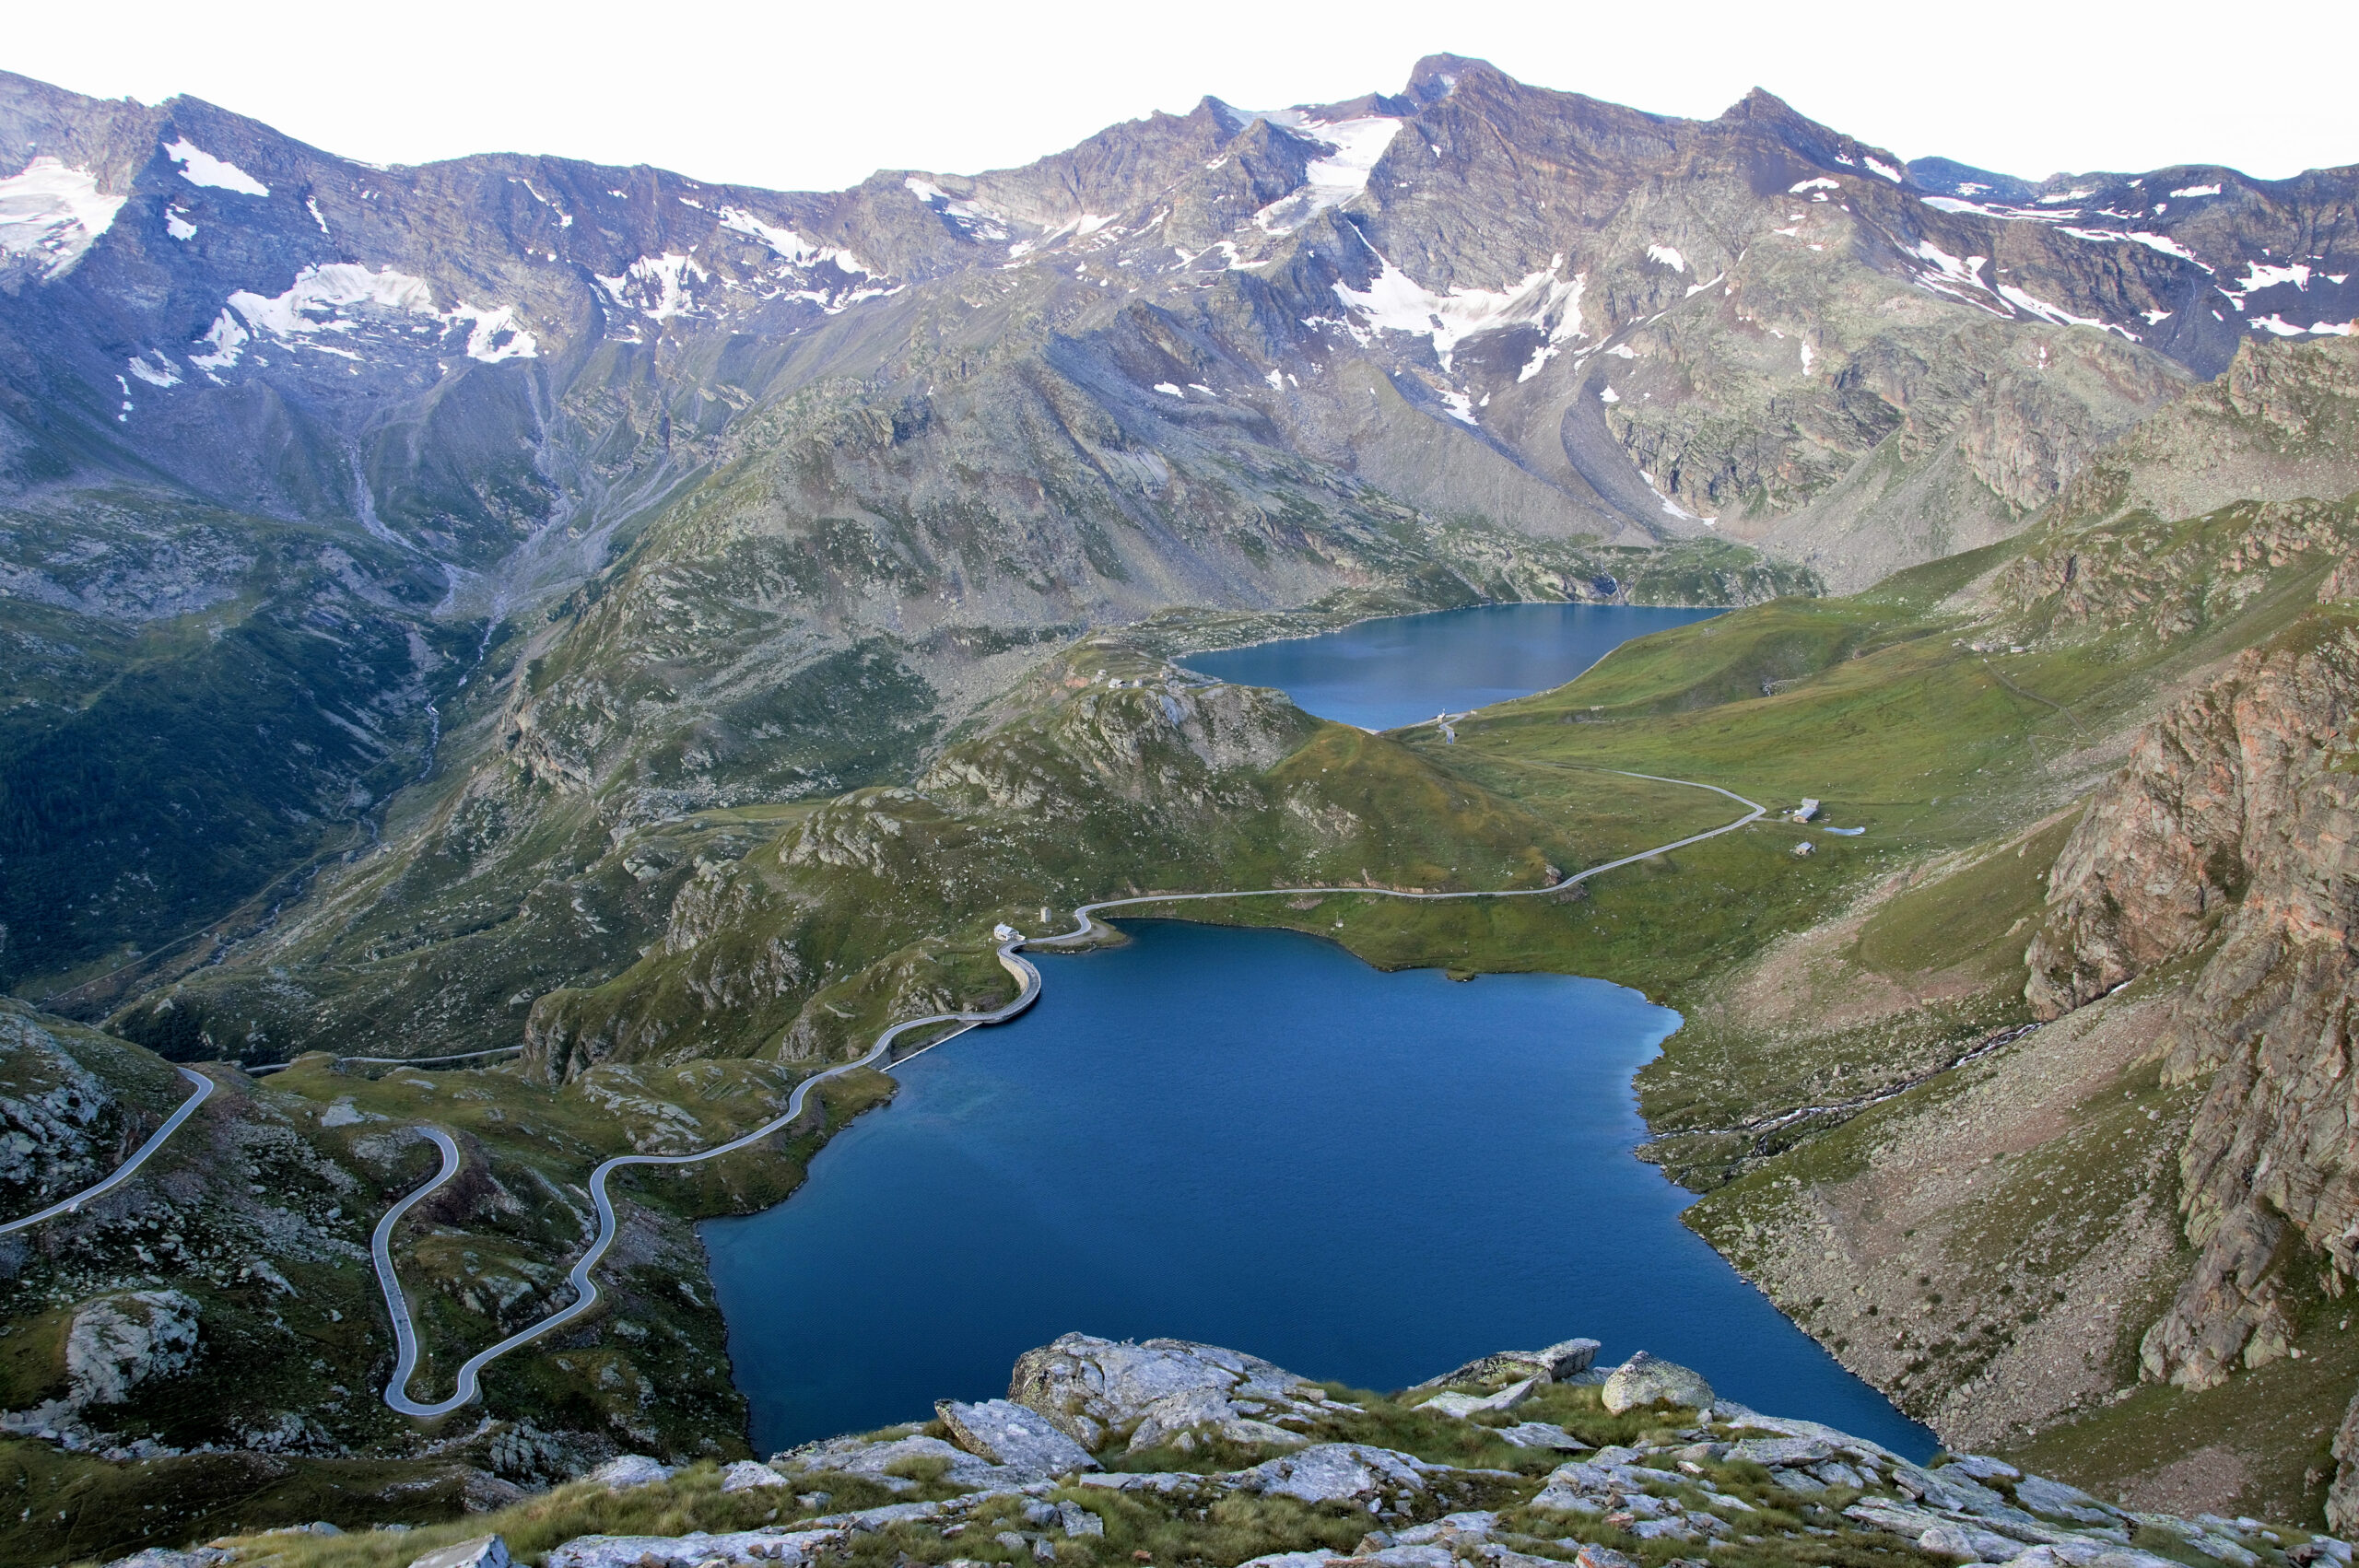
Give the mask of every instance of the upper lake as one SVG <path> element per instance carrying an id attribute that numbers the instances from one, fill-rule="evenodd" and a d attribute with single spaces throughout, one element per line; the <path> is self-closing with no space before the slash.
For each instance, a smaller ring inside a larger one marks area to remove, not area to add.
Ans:
<path id="1" fill-rule="evenodd" d="M 1039 955 L 1043 998 L 1015 1024 L 970 1033 L 903 1066 L 895 1103 L 851 1124 L 818 1154 L 803 1190 L 769 1211 L 702 1226 L 757 1451 L 929 1415 L 934 1398 L 1001 1397 L 1016 1354 L 1072 1328 L 1116 1338 L 1178 1337 L 1238 1347 L 1305 1375 L 1379 1388 L 1401 1387 L 1488 1352 L 1592 1335 L 1614 1362 L 1641 1348 L 1698 1368 L 1726 1395 L 1768 1412 L 1822 1420 L 1922 1457 L 1934 1439 L 1838 1364 L 1678 1221 L 1691 1198 L 1630 1153 L 1644 1135 L 1630 1081 L 1679 1020 L 1633 991 L 1596 980 L 1526 974 L 1452 983 L 1437 971 L 1378 972 L 1335 945 L 1298 933 L 1137 921 L 1129 946 L 1081 955 Z"/>
<path id="2" fill-rule="evenodd" d="M 1557 686 L 1574 678 L 1625 640 L 1722 613 L 1715 609 L 1517 603 L 1367 621 L 1329 634 L 1193 655 L 1182 661 L 1186 667 L 1227 683 L 1283 689 L 1303 710 L 1373 731 L 1430 720 L 1438 713 L 1468 710 Z"/>

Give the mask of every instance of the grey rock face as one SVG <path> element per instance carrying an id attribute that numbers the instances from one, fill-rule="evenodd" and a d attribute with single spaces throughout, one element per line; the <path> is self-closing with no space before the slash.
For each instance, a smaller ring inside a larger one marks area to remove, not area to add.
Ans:
<path id="1" fill-rule="evenodd" d="M 2017 1476 L 2011 1467 L 1998 1466 L 2006 1476 L 1985 1476 L 1982 1480 L 2015 1478 L 2014 1499 L 2021 1506 L 2035 1513 L 2086 1524 L 2102 1525 L 2119 1516 L 2119 1512 L 2078 1488 L 2040 1476 Z M 1961 1469 L 1963 1465 L 1954 1465 L 1944 1469 Z"/>
<path id="2" fill-rule="evenodd" d="M 1379 1497 L 1423 1492 L 1426 1488 L 1422 1462 L 1406 1454 L 1365 1445 L 1323 1444 L 1250 1468 L 1237 1478 L 1241 1488 L 1267 1494 L 1292 1496 L 1307 1503 L 1364 1503 Z"/>
<path id="3" fill-rule="evenodd" d="M 1502 1352 L 1470 1362 L 1450 1372 L 1415 1386 L 1421 1388 L 1469 1383 L 1492 1384 L 1534 1378 L 1562 1382 L 1590 1368 L 1601 1344 L 1594 1340 L 1575 1338 L 1532 1352 Z"/>
<path id="4" fill-rule="evenodd" d="M 722 1490 L 724 1493 L 758 1489 L 783 1487 L 789 1484 L 785 1477 L 769 1466 L 754 1461 L 737 1461 L 727 1467 L 723 1473 Z"/>
<path id="5" fill-rule="evenodd" d="M 1639 1352 L 1614 1372 L 1604 1385 L 1602 1398 L 1606 1410 L 1617 1414 L 1643 1405 L 1665 1403 L 1708 1411 L 1715 1399 L 1708 1383 L 1694 1371 Z"/>
<path id="6" fill-rule="evenodd" d="M 1439 1394 L 1426 1401 L 1420 1408 L 1464 1419 L 1481 1411 L 1504 1411 L 1526 1401 L 1543 1380 L 1542 1376 L 1527 1376 L 1485 1398 L 1452 1392 Z"/>
<path id="7" fill-rule="evenodd" d="M 32 1018 L 0 1012 L 0 1060 L 7 1063 L 9 1077 L 23 1087 L 16 1094 L 0 1094 L 0 1188 L 17 1189 L 18 1212 L 29 1212 L 102 1176 L 97 1136 L 117 1107 L 102 1083 Z"/>
<path id="8" fill-rule="evenodd" d="M 1552 1449 L 1560 1452 L 1580 1452 L 1588 1447 L 1557 1424 L 1535 1422 L 1523 1422 L 1508 1427 L 1494 1429 L 1501 1439 L 1519 1447 Z"/>
<path id="9" fill-rule="evenodd" d="M 610 1459 L 591 1472 L 587 1479 L 617 1491 L 632 1487 L 663 1481 L 675 1472 L 650 1455 L 624 1454 Z"/>
<path id="10" fill-rule="evenodd" d="M 2168 1568 L 2168 1560 L 2130 1546 L 2127 1524 L 2165 1532 L 2227 1568 L 2257 1568 L 2281 1555 L 2295 1568 L 2351 1562 L 2344 1543 L 2321 1539 L 2286 1551 L 2257 1521 L 2125 1515 L 2073 1489 L 1984 1457 L 1961 1456 L 1937 1471 L 1899 1460 L 1879 1445 L 1823 1424 L 1746 1413 L 1721 1415 L 1735 1430 L 1729 1438 L 1682 1445 L 1614 1445 L 1554 1469 L 1527 1506 L 1601 1523 L 1644 1542 L 1703 1543 L 1778 1537 L 1805 1550 L 1860 1547 L 1860 1541 L 1827 1542 L 1824 1526 L 1799 1526 L 1716 1488 L 1705 1466 L 1736 1459 L 1767 1464 L 1784 1485 L 1823 1494 L 1831 1470 L 1844 1486 L 1873 1490 L 1845 1511 L 1849 1525 L 1888 1535 L 1931 1556 L 2025 1568 Z M 1086 1493 L 1121 1491 L 1180 1521 L 1238 1492 L 1376 1514 L 1399 1525 L 1369 1530 L 1353 1550 L 1279 1550 L 1250 1559 L 1239 1568 L 1455 1568 L 1461 1564 L 1534 1568 L 1564 1559 L 1519 1551 L 1573 1550 L 1577 1568 L 1637 1568 L 1631 1559 L 1593 1544 L 1533 1539 L 1553 1530 L 1525 1522 L 1502 1529 L 1506 1504 L 1411 1523 L 1417 1515 L 1473 1486 L 1514 1487 L 1519 1478 L 1502 1469 L 1462 1470 L 1368 1445 L 1329 1442 L 1226 1473 L 1084 1473 L 1075 1479 Z M 1039 1480 L 938 1502 L 900 1504 L 750 1531 L 661 1537 L 583 1537 L 549 1553 L 550 1568 L 689 1568 L 776 1562 L 801 1568 L 840 1558 L 858 1535 L 898 1526 L 927 1526 L 948 1546 L 988 1507 L 992 1541 L 1011 1553 L 1053 1562 L 1061 1539 L 1103 1538 L 1107 1527 L 1095 1509 L 1057 1497 L 1053 1483 Z M 780 1466 L 846 1469 L 874 1465 L 882 1456 L 961 1455 L 935 1439 L 839 1440 L 781 1456 Z M 995 1400 L 984 1406 L 942 1406 L 970 1432 L 1033 1419 L 1028 1409 Z M 2013 1486 L 2018 1500 L 2049 1509 L 2088 1507 L 2100 1522 L 2060 1526 L 2034 1517 L 1985 1482 Z M 1235 1369 L 1250 1359 L 1212 1347 L 1165 1341 L 1160 1348 Z M 1064 1358 L 1109 1343 L 1068 1335 Z"/>
<path id="11" fill-rule="evenodd" d="M 1048 1477 L 1097 1469 L 1097 1461 L 1074 1440 L 1037 1411 L 1003 1399 L 969 1404 L 954 1401 L 937 1402 L 936 1413 L 961 1446 L 992 1464 Z"/>
<path id="12" fill-rule="evenodd" d="M 1216 1347 L 1173 1340 L 1118 1342 L 1075 1333 L 1019 1357 L 1010 1384 L 1009 1399 L 1040 1413 L 1085 1448 L 1102 1448 L 1120 1439 L 1139 1450 L 1205 1431 L 1246 1444 L 1307 1441 L 1274 1422 L 1284 1418 L 1307 1422 L 1320 1419 L 1324 1395 L 1317 1387 L 1262 1359 Z"/>
<path id="13" fill-rule="evenodd" d="M 494 1534 L 458 1543 L 423 1555 L 412 1561 L 408 1568 L 510 1568 L 511 1559 L 503 1538 Z"/>
<path id="14" fill-rule="evenodd" d="M 1810 1466 L 1833 1458 L 1835 1446 L 1822 1439 L 1800 1437 L 1780 1437 L 1762 1439 L 1743 1439 L 1731 1445 L 1730 1455 L 1732 1458 L 1753 1462 L 1768 1467 Z"/>
<path id="15" fill-rule="evenodd" d="M 998 1466 L 950 1443 L 931 1436 L 914 1435 L 883 1442 L 856 1438 L 839 1438 L 805 1445 L 773 1456 L 770 1463 L 789 1477 L 832 1471 L 866 1477 L 894 1491 L 908 1491 L 915 1483 L 891 1472 L 914 1461 L 943 1464 L 945 1480 L 954 1486 L 973 1489 L 1020 1485 L 1033 1478 L 1029 1472 Z"/>
<path id="16" fill-rule="evenodd" d="M 66 1339 L 65 1360 L 70 1388 L 69 1402 L 77 1406 L 123 1403 L 140 1384 L 182 1371 L 195 1359 L 198 1348 L 198 1309 L 194 1301 L 181 1292 L 166 1290 L 126 1293 L 92 1301 L 76 1312 Z"/>
<path id="17" fill-rule="evenodd" d="M 684 1568 L 713 1562 L 727 1564 L 759 1562 L 780 1564 L 784 1568 L 807 1568 L 824 1553 L 841 1545 L 851 1533 L 844 1527 L 786 1531 L 773 1529 L 716 1533 L 696 1532 L 677 1537 L 629 1536 L 587 1536 L 569 1540 L 552 1550 L 546 1558 L 546 1568 Z"/>

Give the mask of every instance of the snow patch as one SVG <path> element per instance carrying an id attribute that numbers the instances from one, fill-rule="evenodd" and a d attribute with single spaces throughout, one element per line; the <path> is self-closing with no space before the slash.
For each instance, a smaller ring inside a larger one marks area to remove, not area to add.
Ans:
<path id="1" fill-rule="evenodd" d="M 2115 333 L 2132 342 L 2139 341 L 2137 335 L 2097 318 L 2078 316 L 2060 307 L 2039 299 L 2013 285 L 1998 284 L 1995 292 L 2024 312 L 2056 324 L 2091 326 Z"/>
<path id="2" fill-rule="evenodd" d="M 31 259 L 45 282 L 66 275 L 109 228 L 126 197 L 103 193 L 91 172 L 65 165 L 53 157 L 34 158 L 19 174 L 0 181 L 0 252 Z"/>
<path id="3" fill-rule="evenodd" d="M 2193 252 L 2171 237 L 2146 231 L 2126 231 L 2080 228 L 2067 226 L 2061 231 L 2074 238 L 2093 242 L 2130 241 L 2144 245 L 2162 253 L 2202 266 L 2204 265 Z M 2213 270 L 2205 265 L 2206 271 Z"/>
<path id="4" fill-rule="evenodd" d="M 1989 283 L 1981 275 L 1981 268 L 1988 263 L 1987 257 L 1972 256 L 1962 259 L 1950 254 L 1930 240 L 1920 241 L 1912 253 L 1932 264 L 1931 271 L 1920 271 L 1913 279 L 1919 286 L 2005 318 L 2012 314 L 1998 304 L 1992 291 Z"/>
<path id="5" fill-rule="evenodd" d="M 355 334 L 371 324 L 367 318 L 346 313 L 353 310 L 421 316 L 446 326 L 466 323 L 470 331 L 465 351 L 473 358 L 492 363 L 511 358 L 537 357 L 536 339 L 519 326 L 512 307 L 484 309 L 460 303 L 448 311 L 437 311 L 428 282 L 388 267 L 374 272 L 358 263 L 305 266 L 287 291 L 268 298 L 250 290 L 234 291 L 202 340 L 206 351 L 188 355 L 192 364 L 209 372 L 236 366 L 246 345 L 262 335 L 291 347 L 304 346 L 354 359 L 362 357 L 352 349 L 333 346 L 319 334 Z"/>
<path id="6" fill-rule="evenodd" d="M 710 274 L 689 255 L 667 252 L 663 257 L 639 257 L 619 275 L 593 275 L 613 301 L 627 310 L 635 310 L 657 322 L 695 314 L 697 308 L 687 281 L 692 275 L 698 282 L 709 281 Z"/>
<path id="7" fill-rule="evenodd" d="M 2049 211 L 2000 205 L 1988 205 L 1945 196 L 1927 196 L 1922 199 L 1927 205 L 1946 213 L 1977 216 L 2005 221 L 2027 221 L 2052 224 L 2061 223 L 2078 216 L 2077 212 Z"/>
<path id="8" fill-rule="evenodd" d="M 126 361 L 129 373 L 152 386 L 165 388 L 180 384 L 182 379 L 173 362 L 159 351 L 153 356 L 158 364 L 150 365 L 146 353 Z"/>
<path id="9" fill-rule="evenodd" d="M 1388 150 L 1404 121 L 1392 117 L 1367 116 L 1330 123 L 1313 121 L 1295 110 L 1268 114 L 1262 117 L 1326 144 L 1333 150 L 1306 166 L 1306 185 L 1255 212 L 1254 223 L 1267 233 L 1283 234 L 1296 230 L 1320 213 L 1343 205 L 1366 190 L 1374 167 Z"/>
<path id="10" fill-rule="evenodd" d="M 230 368 L 236 364 L 251 335 L 239 322 L 233 310 L 224 308 L 199 342 L 210 345 L 205 353 L 189 353 L 190 363 L 208 372 Z"/>
<path id="11" fill-rule="evenodd" d="M 473 307 L 461 303 L 445 315 L 446 320 L 467 322 L 470 332 L 465 351 L 469 357 L 487 363 L 498 363 L 513 358 L 537 358 L 537 344 L 534 335 L 522 327 L 513 306 L 487 309 Z"/>
<path id="12" fill-rule="evenodd" d="M 1178 385 L 1168 382 L 1158 382 L 1153 387 L 1156 392 L 1184 400 L 1185 394 L 1183 390 Z"/>
<path id="13" fill-rule="evenodd" d="M 1616 404 L 1621 400 L 1618 394 L 1611 385 L 1605 385 L 1601 388 L 1598 395 L 1602 402 L 1610 404 Z"/>
<path id="14" fill-rule="evenodd" d="M 952 221 L 971 237 L 992 240 L 1007 240 L 1007 217 L 972 199 L 957 198 L 932 182 L 916 176 L 907 176 L 903 185 L 925 206 Z"/>
<path id="15" fill-rule="evenodd" d="M 2243 295 L 2289 283 L 2305 292 L 2312 272 L 2306 264 L 2268 265 L 2248 260 L 2247 275 L 2236 286 L 2236 294 Z"/>
<path id="16" fill-rule="evenodd" d="M 1830 177 L 1818 177 L 1801 181 L 1789 188 L 1789 193 L 1798 194 L 1815 190 L 1836 191 L 1841 189 L 1839 181 Z"/>
<path id="17" fill-rule="evenodd" d="M 782 261 L 797 268 L 831 263 L 846 273 L 873 277 L 883 275 L 851 252 L 807 240 L 792 228 L 771 225 L 755 215 L 734 206 L 723 206 L 719 213 L 721 228 L 761 242 Z"/>
<path id="18" fill-rule="evenodd" d="M 1570 339 L 1587 335 L 1580 324 L 1582 297 L 1586 282 L 1586 273 L 1576 274 L 1559 299 L 1553 301 L 1550 307 L 1557 318 L 1547 337 L 1519 372 L 1518 382 L 1532 380 Z M 1552 259 L 1551 274 L 1562 264 L 1562 256 Z"/>
<path id="19" fill-rule="evenodd" d="M 206 153 L 182 137 L 161 148 L 170 159 L 180 166 L 182 176 L 195 185 L 223 189 L 249 196 L 268 197 L 269 188 L 232 163 Z"/>
<path id="20" fill-rule="evenodd" d="M 198 231 L 196 226 L 192 222 L 177 208 L 167 209 L 166 219 L 166 229 L 169 236 L 176 240 L 185 241 L 194 238 Z"/>
<path id="21" fill-rule="evenodd" d="M 2175 189 L 2169 193 L 2172 199 L 2184 199 L 2213 196 L 2221 193 L 2222 186 L 2216 183 Z"/>
<path id="22" fill-rule="evenodd" d="M 306 197 L 305 206 L 323 235 L 330 233 L 329 227 L 314 197 Z"/>
<path id="23" fill-rule="evenodd" d="M 424 280 L 386 268 L 376 273 L 356 263 L 305 267 L 287 292 L 268 298 L 245 290 L 232 292 L 227 301 L 253 331 L 286 339 L 323 331 L 351 332 L 358 325 L 340 314 L 345 307 L 360 306 L 432 315 L 432 289 Z"/>
<path id="24" fill-rule="evenodd" d="M 1338 281 L 1332 288 L 1346 309 L 1364 316 L 1369 327 L 1428 337 L 1442 370 L 1450 370 L 1455 345 L 1470 337 L 1515 326 L 1532 326 L 1547 330 L 1552 345 L 1579 333 L 1578 305 L 1584 276 L 1564 281 L 1555 275 L 1563 262 L 1560 254 L 1550 266 L 1500 290 L 1454 288 L 1447 295 L 1433 294 L 1378 252 L 1382 268 L 1363 292 Z"/>
<path id="25" fill-rule="evenodd" d="M 1686 263 L 1682 253 L 1674 248 L 1657 244 L 1649 244 L 1646 253 L 1649 260 L 1668 267 L 1677 273 L 1684 274 L 1686 267 Z"/>
<path id="26" fill-rule="evenodd" d="M 2353 322 L 2317 322 L 2306 328 L 2288 323 L 2278 313 L 2265 317 L 2251 318 L 2248 324 L 2255 329 L 2264 331 L 2277 336 L 2287 337 L 2309 334 L 2353 336 Z"/>
<path id="27" fill-rule="evenodd" d="M 1901 170 L 1884 164 L 1872 156 L 1868 156 L 1863 158 L 1865 166 L 1872 172 L 1895 183 L 1902 183 L 1905 176 Z"/>

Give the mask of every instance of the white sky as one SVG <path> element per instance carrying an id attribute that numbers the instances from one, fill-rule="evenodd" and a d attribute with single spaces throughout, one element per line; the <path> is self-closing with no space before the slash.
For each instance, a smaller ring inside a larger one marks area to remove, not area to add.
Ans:
<path id="1" fill-rule="evenodd" d="M 2359 160 L 2359 116 L 2346 79 L 2359 51 L 2359 6 L 2332 0 L 2247 30 L 2236 15 L 2184 4 L 2049 0 L 1962 6 L 1496 0 L 1473 6 L 1371 0 L 961 4 L 879 0 L 519 3 L 515 0 L 408 0 L 398 6 L 259 0 L 103 0 L 92 6 L 25 6 L 0 35 L 0 66 L 100 97 L 197 95 L 342 155 L 403 164 L 494 149 L 560 154 L 780 188 L 840 188 L 884 166 L 966 172 L 1022 163 L 1157 108 L 1182 113 L 1206 92 L 1249 109 L 1399 90 L 1416 57 L 1444 51 L 1488 59 L 1520 79 L 1670 113 L 1709 118 L 1758 83 L 1813 117 L 1910 158 L 1934 154 L 2036 179 L 2051 172 L 2220 161 L 2266 178 Z"/>

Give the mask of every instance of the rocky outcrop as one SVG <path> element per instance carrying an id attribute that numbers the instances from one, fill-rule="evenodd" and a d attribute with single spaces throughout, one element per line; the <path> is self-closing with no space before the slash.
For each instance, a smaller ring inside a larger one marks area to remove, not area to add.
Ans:
<path id="1" fill-rule="evenodd" d="M 1009 1561 L 1086 1565 L 1149 1559 L 1240 1562 L 1240 1568 L 1630 1568 L 1676 1553 L 1694 1562 L 1719 1545 L 1808 1562 L 1935 1559 L 2028 1568 L 2352 1568 L 2346 1543 L 2242 1519 L 2136 1513 L 1988 1456 L 1947 1453 L 1922 1466 L 1884 1445 L 1811 1421 L 1767 1416 L 1705 1397 L 1689 1430 L 1605 1445 L 1567 1463 L 1514 1457 L 1513 1465 L 1436 1458 L 1371 1441 L 1331 1441 L 1270 1455 L 1235 1469 L 1080 1471 L 1061 1486 L 1048 1477 L 1018 1483 L 996 1468 L 941 1471 L 934 1499 L 819 1515 L 847 1476 L 879 1477 L 905 1491 L 922 1483 L 893 1474 L 939 1439 L 887 1433 L 808 1445 L 771 1466 L 823 1488 L 793 1498 L 804 1515 L 743 1529 L 701 1504 L 693 1487 L 659 1498 L 673 1534 L 577 1536 L 546 1552 L 548 1568 L 832 1568 L 866 1562 L 972 1562 L 986 1542 Z M 1071 1334 L 1019 1361 L 1017 1378 L 1064 1390 L 1089 1367 L 1138 1394 L 1180 1381 L 1201 1387 L 1200 1366 L 1274 1382 L 1270 1363 L 1216 1347 L 1162 1340 L 1132 1346 Z M 1543 1383 L 1554 1414 L 1579 1426 L 1608 1419 L 1592 1389 Z M 1003 1401 L 967 1407 L 943 1402 L 955 1431 L 1025 1418 Z M 1615 1370 L 1632 1382 L 1699 1379 L 1644 1355 Z M 1400 1432 L 1407 1406 L 1379 1398 L 1351 1412 Z"/>
<path id="2" fill-rule="evenodd" d="M 1716 1399 L 1710 1385 L 1696 1371 L 1640 1352 L 1608 1376 L 1602 1396 L 1606 1409 L 1617 1414 L 1634 1409 L 1659 1404 L 1709 1410 Z"/>
<path id="3" fill-rule="evenodd" d="M 1238 1443 L 1298 1444 L 1306 1440 L 1276 1422 L 1309 1423 L 1325 1416 L 1326 1390 L 1257 1357 L 1191 1341 L 1157 1339 L 1133 1344 L 1074 1332 L 1019 1358 L 1010 1383 L 1009 1399 L 1039 1412 L 1086 1449 L 1099 1449 L 1119 1439 L 1133 1449 L 1191 1445 L 1203 1434 Z"/>
<path id="4" fill-rule="evenodd" d="M 2062 531 L 2136 510 L 2171 519 L 2196 516 L 2248 497 L 2272 496 L 2338 499 L 2359 488 L 2359 341 L 2335 334 L 2307 341 L 2248 341 L 2239 345 L 2223 374 L 2196 387 L 2097 455 L 2063 490 L 2048 516 Z"/>
<path id="5" fill-rule="evenodd" d="M 1098 1468 L 1086 1449 L 1036 1411 L 1003 1399 L 970 1403 L 948 1400 L 936 1402 L 936 1415 L 959 1445 L 991 1464 L 1022 1471 L 1036 1479 L 1060 1476 Z"/>
<path id="6" fill-rule="evenodd" d="M 60 1041 L 33 1019 L 15 1012 L 0 1011 L 0 1060 L 17 1092 L 0 1094 L 0 1192 L 10 1193 L 7 1214 L 29 1212 L 99 1178 L 105 1171 L 102 1143 L 120 1117 L 117 1103 L 99 1078 L 66 1051 Z"/>
<path id="7" fill-rule="evenodd" d="M 413 1561 L 409 1568 L 510 1568 L 511 1559 L 503 1537 L 489 1535 L 454 1544 L 426 1554 Z"/>
<path id="8" fill-rule="evenodd" d="M 1488 1387 L 1526 1379 L 1561 1380 L 1589 1370 L 1601 1345 L 1594 1340 L 1578 1338 L 1555 1343 L 1537 1352 L 1502 1351 L 1472 1362 L 1416 1387 L 1423 1388 L 1477 1384 Z"/>
<path id="9" fill-rule="evenodd" d="M 2294 1328 L 2285 1298 L 2289 1271 L 2306 1252 L 2337 1288 L 2359 1268 L 2359 1086 L 2351 1071 L 2350 1012 L 2359 990 L 2359 779 L 2351 725 L 2359 709 L 2359 632 L 2344 614 L 2319 612 L 2271 644 L 2242 655 L 2225 675 L 2170 710 L 2141 738 L 2124 772 L 2094 802 L 2055 866 L 2046 920 L 2028 952 L 2030 1000 L 2048 1016 L 2085 1003 L 2164 962 L 2201 952 L 2201 967 L 2168 1019 L 2162 1046 L 2166 1081 L 2206 1087 L 2179 1158 L 2185 1236 L 2198 1251 L 2192 1270 L 2140 1347 L 2144 1375 L 2201 1389 L 2288 1353 Z M 2345 1455 L 2330 1509 L 2338 1521 L 2359 1516 L 2359 1478 Z"/>
<path id="10" fill-rule="evenodd" d="M 76 1311 L 64 1350 L 72 1405 L 80 1406 L 122 1404 L 140 1385 L 186 1370 L 198 1355 L 198 1309 L 194 1300 L 176 1290 L 130 1292 L 92 1301 Z"/>

